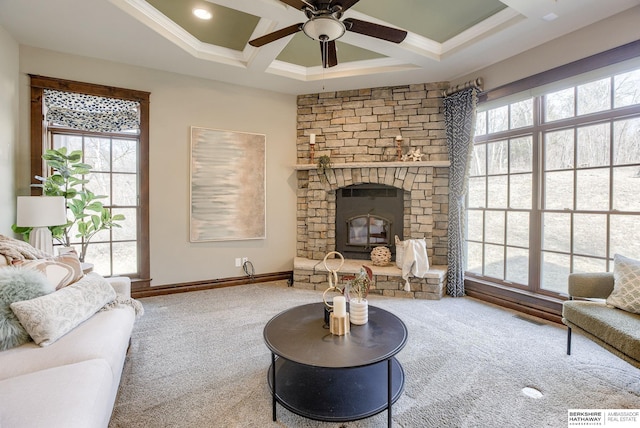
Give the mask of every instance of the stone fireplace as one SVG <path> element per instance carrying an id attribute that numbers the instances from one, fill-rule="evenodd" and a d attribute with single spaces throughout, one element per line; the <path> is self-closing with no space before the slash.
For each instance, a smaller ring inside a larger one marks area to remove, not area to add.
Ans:
<path id="1" fill-rule="evenodd" d="M 378 233 L 375 238 L 393 242 L 394 234 L 404 239 L 425 237 L 432 274 L 423 279 L 412 278 L 410 292 L 403 291 L 404 283 L 396 266 L 374 268 L 374 285 L 371 292 L 384 295 L 423 298 L 440 298 L 443 293 L 447 260 L 448 188 L 449 163 L 447 157 L 443 115 L 441 111 L 441 90 L 449 85 L 440 83 L 306 95 L 298 96 L 298 164 L 294 167 L 297 171 L 297 256 L 294 262 L 294 286 L 322 290 L 327 288 L 327 273 L 321 262 L 326 254 L 337 249 L 336 223 L 337 195 L 344 189 L 353 189 L 362 184 L 369 188 L 391 190 L 401 196 L 401 214 L 393 218 L 390 233 Z M 420 162 L 400 162 L 397 157 L 396 135 L 402 135 L 404 140 L 402 149 L 405 153 L 411 148 L 419 148 L 424 155 Z M 333 165 L 323 173 L 310 161 L 309 136 L 316 133 L 315 156 L 328 155 Z M 355 274 L 364 261 L 350 260 L 340 274 Z M 380 218 L 387 219 L 388 214 L 384 209 L 374 212 L 376 224 L 381 225 Z"/>

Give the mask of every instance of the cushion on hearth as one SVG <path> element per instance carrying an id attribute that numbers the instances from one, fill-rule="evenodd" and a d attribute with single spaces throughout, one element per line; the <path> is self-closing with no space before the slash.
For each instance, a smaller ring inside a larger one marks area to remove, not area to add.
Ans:
<path id="1" fill-rule="evenodd" d="M 606 299 L 607 304 L 632 313 L 640 314 L 640 261 L 635 260 L 616 254 L 614 257 L 614 288 L 612 292 Z"/>
<path id="2" fill-rule="evenodd" d="M 115 299 L 116 293 L 109 283 L 102 277 L 94 272 L 86 275 L 79 281 L 50 294 L 27 301 L 11 303 L 10 307 L 26 330 L 36 343 L 41 346 L 46 346 L 52 343 L 92 316 L 102 307 Z"/>
<path id="3" fill-rule="evenodd" d="M 0 269 L 0 351 L 4 351 L 13 347 L 21 345 L 31 340 L 29 335 L 9 306 L 15 302 L 28 300 L 48 294 L 55 290 L 50 284 L 42 273 L 35 271 L 31 271 L 16 267 L 9 266 Z"/>

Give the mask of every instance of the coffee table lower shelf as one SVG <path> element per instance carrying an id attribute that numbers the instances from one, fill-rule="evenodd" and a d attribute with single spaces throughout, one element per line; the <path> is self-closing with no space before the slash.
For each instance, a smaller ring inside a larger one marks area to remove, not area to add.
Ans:
<path id="1" fill-rule="evenodd" d="M 331 422 L 346 422 L 370 417 L 383 411 L 396 402 L 402 393 L 404 385 L 404 371 L 395 357 L 371 365 L 352 368 L 328 368 L 316 367 L 300 364 L 279 357 L 275 359 L 276 373 L 276 399 L 282 406 L 296 414 L 315 420 Z M 268 371 L 268 383 L 273 395 L 273 363 Z M 391 403 L 388 402 L 388 366 L 391 366 Z"/>

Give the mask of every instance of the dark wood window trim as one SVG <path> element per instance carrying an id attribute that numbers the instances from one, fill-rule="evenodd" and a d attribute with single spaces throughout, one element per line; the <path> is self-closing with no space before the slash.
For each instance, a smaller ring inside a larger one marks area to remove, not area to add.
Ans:
<path id="1" fill-rule="evenodd" d="M 41 184 L 35 179 L 35 175 L 42 175 L 44 164 L 42 157 L 46 146 L 46 127 L 43 112 L 43 89 L 49 89 L 135 101 L 140 102 L 140 132 L 139 139 L 140 143 L 139 158 L 140 197 L 139 232 L 139 269 L 138 276 L 132 279 L 134 289 L 144 289 L 150 286 L 149 210 L 149 103 L 150 93 L 141 91 L 87 83 L 35 75 L 30 75 L 31 94 L 30 121 L 30 141 L 31 153 L 30 157 L 31 171 L 31 184 Z M 41 193 L 41 188 L 32 186 L 32 194 L 36 195 Z"/>
<path id="2" fill-rule="evenodd" d="M 479 103 L 490 101 L 512 95 L 538 87 L 591 71 L 638 57 L 640 50 L 640 39 L 626 44 L 558 67 L 536 74 L 485 92 L 479 95 L 478 100 Z"/>
<path id="3" fill-rule="evenodd" d="M 601 68 L 635 58 L 640 57 L 640 39 L 626 44 L 573 62 L 499 87 L 480 94 L 479 103 L 491 101 L 505 97 Z M 562 303 L 564 299 L 535 293 L 506 286 L 469 275 L 465 279 L 465 292 L 469 296 L 532 315 L 556 322 L 561 322 L 562 316 Z"/>

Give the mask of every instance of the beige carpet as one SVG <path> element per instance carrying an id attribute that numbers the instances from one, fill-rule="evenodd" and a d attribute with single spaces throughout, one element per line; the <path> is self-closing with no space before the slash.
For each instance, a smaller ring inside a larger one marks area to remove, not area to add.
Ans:
<path id="1" fill-rule="evenodd" d="M 640 371 L 575 333 L 572 356 L 565 355 L 566 331 L 562 326 L 516 315 L 512 312 L 469 298 L 449 298 L 433 301 L 372 297 L 371 304 L 395 313 L 406 323 L 409 334 L 408 345 L 397 355 L 406 373 L 405 391 L 394 406 L 393 421 L 395 427 L 567 427 L 567 409 L 640 409 Z M 360 421 L 341 423 L 323 423 L 299 417 L 278 405 L 278 422 L 271 420 L 271 398 L 266 379 L 271 357 L 262 336 L 265 323 L 277 313 L 296 305 L 321 301 L 321 292 L 288 288 L 284 282 L 249 285 L 142 299 L 146 314 L 137 322 L 110 428 L 199 427 L 386 427 L 386 412 Z M 541 398 L 533 398 L 521 392 L 524 387 L 535 388 L 543 394 Z"/>

